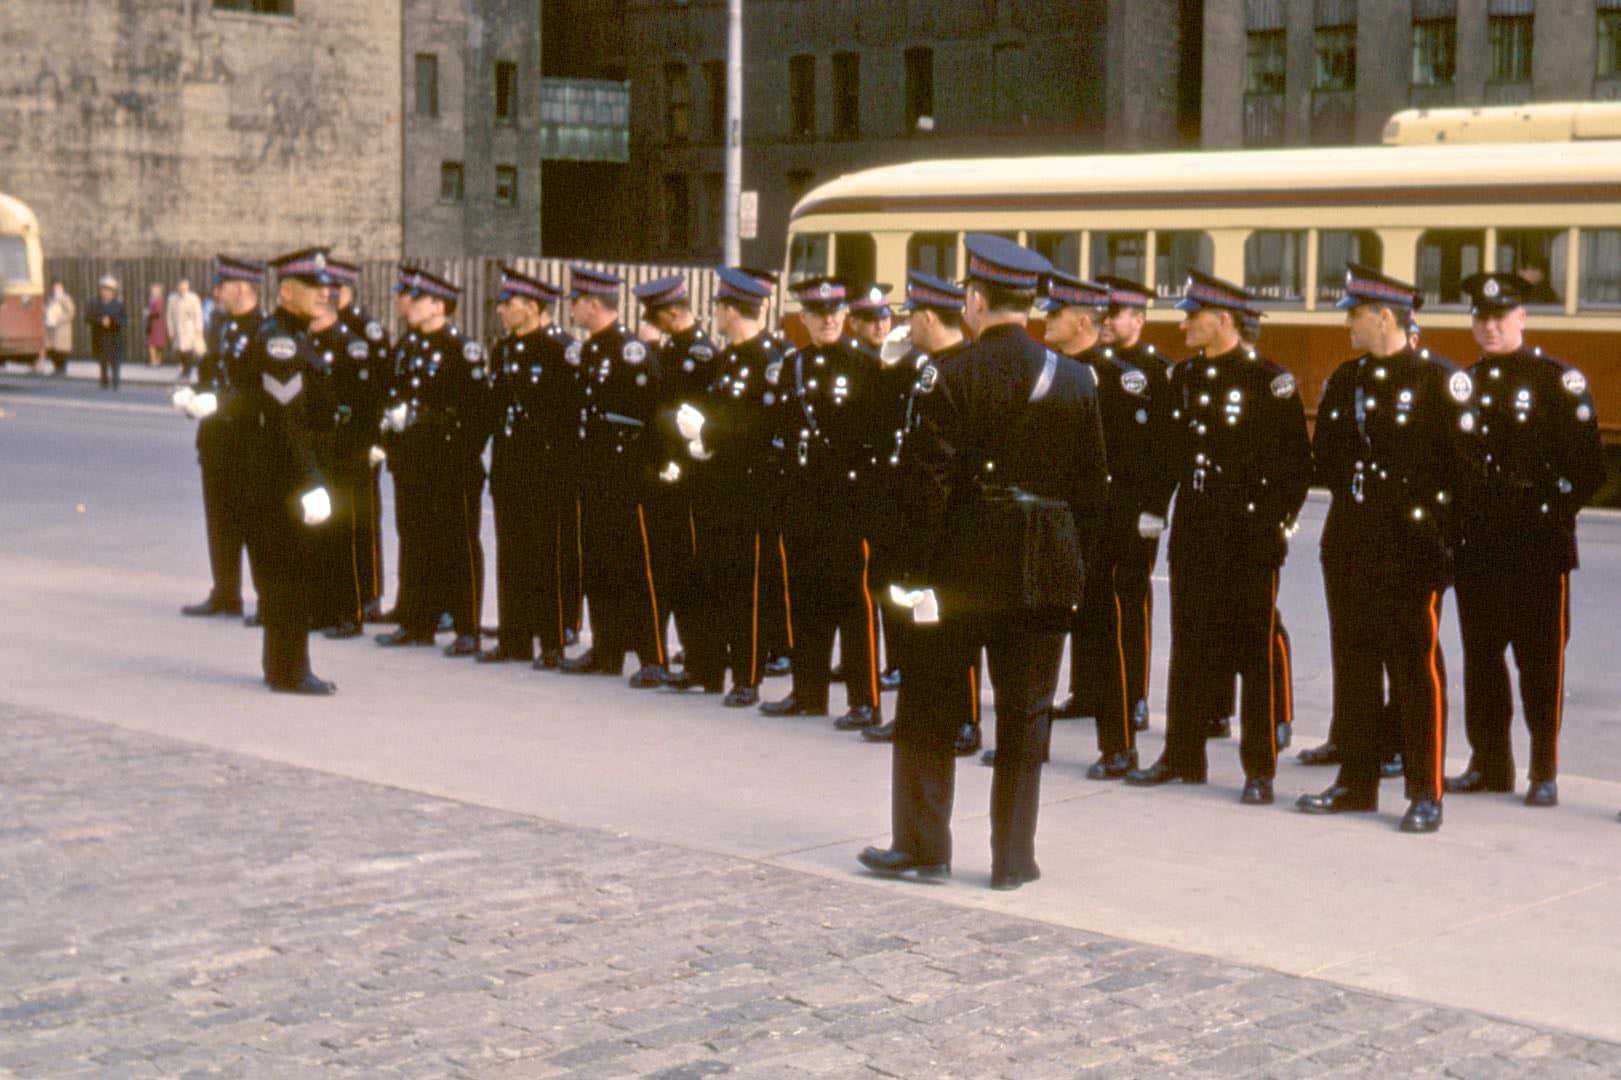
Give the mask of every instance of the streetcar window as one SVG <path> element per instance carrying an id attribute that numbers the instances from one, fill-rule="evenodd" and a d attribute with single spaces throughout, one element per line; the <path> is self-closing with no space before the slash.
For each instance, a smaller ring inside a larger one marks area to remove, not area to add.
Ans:
<path id="1" fill-rule="evenodd" d="M 1030 247 L 1039 253 L 1060 270 L 1073 275 L 1080 275 L 1080 234 L 1073 232 L 1031 232 L 1028 238 Z"/>
<path id="2" fill-rule="evenodd" d="M 27 252 L 24 240 L 16 236 L 0 236 L 0 286 L 16 284 L 28 284 L 30 280 Z"/>
<path id="3" fill-rule="evenodd" d="M 1467 302 L 1461 287 L 1462 280 L 1482 270 L 1485 238 L 1483 230 L 1430 230 L 1421 235 L 1418 246 L 1418 286 L 1428 305 L 1443 304 L 1458 305 Z"/>
<path id="4" fill-rule="evenodd" d="M 827 273 L 829 240 L 828 234 L 812 233 L 801 233 L 793 236 L 790 251 L 789 274 L 790 280 L 795 281 L 806 278 L 823 276 Z"/>
<path id="5" fill-rule="evenodd" d="M 907 257 L 907 267 L 948 280 L 957 278 L 957 261 L 958 233 L 916 233 L 908 240 Z"/>
<path id="6" fill-rule="evenodd" d="M 1563 229 L 1498 229 L 1496 269 L 1516 273 L 1532 286 L 1525 298 L 1527 304 L 1561 305 L 1565 278 L 1568 231 Z"/>
<path id="7" fill-rule="evenodd" d="M 1107 275 L 1140 282 L 1146 281 L 1147 234 L 1142 232 L 1093 232 L 1091 247 L 1091 264 L 1088 276 L 1092 278 Z M 1175 286 L 1180 290 L 1182 282 L 1178 281 Z"/>
<path id="8" fill-rule="evenodd" d="M 1354 262 L 1375 270 L 1382 270 L 1382 243 L 1377 233 L 1368 230 L 1352 231 L 1323 230 L 1319 232 L 1318 253 L 1317 294 L 1319 302 L 1336 302 L 1344 294 L 1344 282 L 1347 265 Z"/>
<path id="9" fill-rule="evenodd" d="M 1581 234 L 1580 301 L 1585 306 L 1621 307 L 1621 229 L 1583 230 Z"/>
<path id="10" fill-rule="evenodd" d="M 873 237 L 866 233 L 839 233 L 835 247 L 835 275 L 854 290 L 874 281 L 876 276 L 876 245 Z"/>
<path id="11" fill-rule="evenodd" d="M 1257 230 L 1247 238 L 1245 246 L 1245 286 L 1260 302 L 1268 304 L 1291 304 L 1303 302 L 1305 278 L 1306 231 L 1301 230 Z"/>
<path id="12" fill-rule="evenodd" d="M 1196 269 L 1206 273 L 1212 271 L 1214 253 L 1213 242 L 1207 233 L 1192 231 L 1158 231 L 1155 242 L 1155 270 L 1156 292 L 1163 297 L 1181 297 L 1190 271 Z"/>

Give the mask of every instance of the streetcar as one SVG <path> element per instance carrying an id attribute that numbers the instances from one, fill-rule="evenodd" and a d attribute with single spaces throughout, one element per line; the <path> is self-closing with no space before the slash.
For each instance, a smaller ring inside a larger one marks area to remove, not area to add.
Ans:
<path id="1" fill-rule="evenodd" d="M 21 201 L 0 193 L 0 367 L 9 362 L 35 363 L 44 352 L 44 265 L 37 221 L 32 211 Z"/>

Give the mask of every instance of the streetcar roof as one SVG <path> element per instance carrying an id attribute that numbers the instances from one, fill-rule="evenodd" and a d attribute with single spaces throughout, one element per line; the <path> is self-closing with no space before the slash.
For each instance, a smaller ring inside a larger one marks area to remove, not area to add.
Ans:
<path id="1" fill-rule="evenodd" d="M 1564 143 L 1492 143 L 926 160 L 865 170 L 836 178 L 808 192 L 793 209 L 794 221 L 813 214 L 980 209 L 1076 209 L 1163 204 L 1168 196 L 1217 196 L 1225 202 L 1320 201 L 1377 202 L 1376 193 L 1409 192 L 1430 201 L 1479 201 L 1481 195 L 1529 201 L 1547 197 L 1604 201 L 1621 199 L 1621 139 Z"/>
<path id="2" fill-rule="evenodd" d="M 25 203 L 13 197 L 0 193 L 0 235 L 17 235 L 24 236 L 37 234 L 38 225 L 35 215 Z"/>

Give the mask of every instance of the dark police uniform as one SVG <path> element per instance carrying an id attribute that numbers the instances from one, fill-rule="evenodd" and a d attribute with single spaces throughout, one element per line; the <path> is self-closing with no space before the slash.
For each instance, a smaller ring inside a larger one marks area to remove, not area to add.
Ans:
<path id="1" fill-rule="evenodd" d="M 1287 548 L 1286 536 L 1304 500 L 1311 474 L 1310 445 L 1301 401 L 1292 374 L 1240 346 L 1216 357 L 1201 354 L 1179 364 L 1171 374 L 1171 473 L 1177 493 L 1170 543 L 1172 647 L 1167 714 L 1167 747 L 1161 759 L 1149 768 L 1127 774 L 1133 784 L 1203 783 L 1206 778 L 1205 720 L 1218 688 L 1235 667 L 1243 682 L 1241 757 L 1246 777 L 1245 803 L 1271 803 L 1278 747 L 1277 681 L 1284 677 L 1274 657 L 1277 588 Z M 1248 305 L 1247 293 L 1237 286 L 1195 271 L 1178 306 L 1190 312 L 1208 306 L 1230 310 L 1237 320 Z"/>
<path id="2" fill-rule="evenodd" d="M 401 604 L 410 590 L 416 588 L 415 582 L 408 586 L 405 575 L 406 566 L 416 566 L 421 561 L 405 550 L 409 542 L 406 525 L 417 516 L 404 502 L 411 494 L 401 487 L 395 465 L 390 458 L 386 466 L 393 477 L 393 504 L 397 545 L 395 606 L 386 612 L 380 611 L 376 622 L 397 623 Z M 393 387 L 399 384 L 402 375 L 401 362 L 411 349 L 417 335 L 408 325 L 402 325 L 399 338 L 387 343 L 384 367 L 387 377 L 387 392 L 384 399 L 386 405 Z M 417 268 L 403 263 L 398 269 L 393 293 L 396 298 L 412 292 Z M 384 424 L 379 431 L 379 446 L 390 456 L 398 443 L 399 434 Z"/>
<path id="3" fill-rule="evenodd" d="M 505 336 L 491 351 L 493 440 L 490 483 L 495 519 L 500 634 L 497 649 L 480 655 L 480 661 L 532 661 L 536 637 L 540 642 L 539 668 L 555 668 L 562 662 L 566 633 L 572 624 L 569 600 L 574 584 L 566 578 L 570 569 L 580 454 L 579 415 L 584 400 L 577 368 L 565 359 L 572 339 L 551 322 L 531 333 Z M 500 299 L 529 298 L 545 311 L 563 295 L 560 288 L 505 267 Z"/>
<path id="4" fill-rule="evenodd" d="M 1376 809 L 1385 724 L 1383 681 L 1388 669 L 1401 722 L 1410 809 L 1401 826 L 1406 832 L 1428 832 L 1440 827 L 1447 702 L 1445 670 L 1439 637 L 1443 594 L 1451 582 L 1459 503 L 1471 495 L 1476 419 L 1470 408 L 1471 378 L 1442 358 L 1405 347 L 1392 355 L 1364 355 L 1343 364 L 1331 375 L 1320 403 L 1313 445 L 1315 481 L 1333 494 L 1320 543 L 1332 644 L 1335 707 L 1341 711 L 1343 761 L 1336 784 L 1323 794 L 1302 796 L 1297 805 L 1310 812 Z M 1415 288 L 1353 263 L 1340 309 L 1379 304 L 1395 311 L 1402 325 L 1421 300 Z"/>
<path id="5" fill-rule="evenodd" d="M 1107 495 L 1102 430 L 1091 372 L 1032 340 L 1021 324 L 986 327 L 973 345 L 920 374 L 920 425 L 907 442 L 911 582 L 936 590 L 940 622 L 912 626 L 904 654 L 939 672 L 922 683 L 959 679 L 973 649 L 986 648 L 995 698 L 997 751 L 991 797 L 992 888 L 1012 889 L 1041 876 L 1033 854 L 1041 768 L 1066 629 L 1081 590 L 1081 552 L 1088 549 Z M 944 873 L 952 858 L 949 820 L 955 773 L 953 746 L 960 714 L 945 695 L 927 695 L 923 709 L 900 714 L 894 751 L 893 847 L 863 850 L 859 861 L 878 873 Z M 970 280 L 1031 292 L 1048 265 L 1040 256 L 998 237 L 968 236 Z M 906 671 L 902 686 L 913 684 L 914 671 Z"/>
<path id="6" fill-rule="evenodd" d="M 1547 806 L 1557 803 L 1558 742 L 1564 699 L 1564 650 L 1570 634 L 1569 604 L 1570 574 L 1579 564 L 1575 528 L 1576 513 L 1601 485 L 1605 476 L 1596 415 L 1584 373 L 1534 348 L 1523 346 L 1507 356 L 1484 356 L 1472 369 L 1486 474 L 1478 511 L 1466 517 L 1456 582 L 1464 652 L 1465 723 L 1472 754 L 1468 772 L 1447 782 L 1450 791 L 1514 790 L 1514 770 L 1510 734 L 1513 707 L 1504 651 L 1513 646 L 1524 716 L 1532 743 L 1527 804 Z M 1514 274 L 1475 275 L 1464 283 L 1478 318 L 1518 308 L 1530 287 Z"/>
<path id="7" fill-rule="evenodd" d="M 364 477 L 357 476 L 351 520 L 356 567 L 355 573 L 364 597 L 363 615 L 367 619 L 380 618 L 384 560 L 382 541 L 380 467 L 370 461 L 371 446 L 380 445 L 378 426 L 380 411 L 392 374 L 393 362 L 387 331 L 357 300 L 339 311 L 339 317 L 354 335 L 368 343 L 370 360 L 367 377 L 373 409 L 369 418 L 371 443 L 365 447 Z M 329 268 L 337 279 L 358 292 L 359 268 L 352 264 L 329 259 Z M 353 427 L 355 441 L 362 441 L 363 427 Z"/>

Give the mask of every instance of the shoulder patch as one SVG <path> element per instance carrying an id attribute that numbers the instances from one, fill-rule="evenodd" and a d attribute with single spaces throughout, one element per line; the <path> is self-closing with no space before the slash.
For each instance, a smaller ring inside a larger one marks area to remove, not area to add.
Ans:
<path id="1" fill-rule="evenodd" d="M 1122 388 L 1128 393 L 1139 396 L 1145 393 L 1148 385 L 1147 375 L 1138 370 L 1130 370 L 1122 374 L 1121 381 Z"/>
<path id="2" fill-rule="evenodd" d="M 1457 403 L 1466 403 L 1472 395 L 1473 389 L 1472 379 L 1466 372 L 1458 371 L 1451 375 L 1448 385 L 1449 394 Z"/>
<path id="3" fill-rule="evenodd" d="M 621 355 L 626 362 L 632 364 L 640 364 L 646 359 L 647 353 L 646 346 L 638 340 L 631 340 L 624 343 Z"/>
<path id="4" fill-rule="evenodd" d="M 565 358 L 566 362 L 573 366 L 579 366 L 581 360 L 582 346 L 580 342 L 576 340 L 570 342 L 565 351 Z"/>
<path id="5" fill-rule="evenodd" d="M 476 365 L 482 361 L 484 354 L 481 344 L 476 341 L 468 340 L 463 345 L 463 355 L 466 360 Z"/>
<path id="6" fill-rule="evenodd" d="M 1583 373 L 1573 368 L 1564 372 L 1561 377 L 1561 383 L 1568 392 L 1574 395 L 1581 395 L 1587 391 L 1587 381 Z"/>
<path id="7" fill-rule="evenodd" d="M 369 354 L 369 347 L 364 341 L 358 340 L 353 340 L 348 343 L 347 350 L 347 354 L 350 358 L 358 361 L 366 359 Z"/>
<path id="8" fill-rule="evenodd" d="M 380 323 L 375 320 L 371 320 L 366 324 L 364 332 L 367 340 L 375 342 L 383 340 L 384 332 Z"/>
<path id="9" fill-rule="evenodd" d="M 291 337 L 283 335 L 279 335 L 269 339 L 266 343 L 265 348 L 267 354 L 274 359 L 284 361 L 293 359 L 297 353 L 297 345 Z"/>
<path id="10" fill-rule="evenodd" d="M 1271 392 L 1275 398 L 1286 399 L 1294 395 L 1296 391 L 1296 381 L 1292 374 L 1286 372 L 1275 377 L 1270 384 Z"/>
<path id="11" fill-rule="evenodd" d="M 925 394 L 931 393 L 935 388 L 939 379 L 939 370 L 931 361 L 924 364 L 920 370 L 916 382 L 916 389 L 918 393 Z"/>

